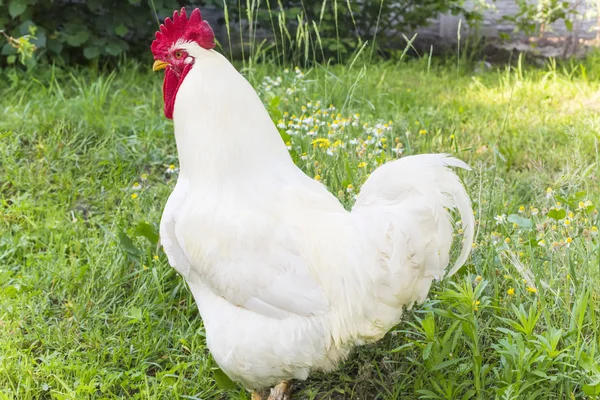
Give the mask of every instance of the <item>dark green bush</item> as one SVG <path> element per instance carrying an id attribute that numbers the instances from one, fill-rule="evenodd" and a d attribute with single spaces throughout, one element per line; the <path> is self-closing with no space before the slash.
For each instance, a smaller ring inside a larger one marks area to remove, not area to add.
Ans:
<path id="1" fill-rule="evenodd" d="M 174 0 L 153 0 L 154 6 L 144 0 L 0 0 L 0 29 L 5 31 L 8 35 L 16 38 L 31 33 L 37 38 L 30 41 L 38 47 L 38 52 L 44 54 L 51 59 L 59 58 L 67 62 L 79 62 L 100 57 L 116 57 L 126 52 L 136 55 L 147 50 L 157 28 L 157 15 L 162 16 L 168 15 L 181 6 L 181 2 Z M 16 48 L 0 39 L 2 44 L 1 55 L 6 56 L 16 53 Z"/>

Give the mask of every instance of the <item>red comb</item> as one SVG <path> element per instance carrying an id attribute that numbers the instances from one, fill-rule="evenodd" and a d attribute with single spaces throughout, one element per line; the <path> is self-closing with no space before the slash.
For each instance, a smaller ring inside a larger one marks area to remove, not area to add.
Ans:
<path id="1" fill-rule="evenodd" d="M 193 41 L 197 43 L 202 47 L 206 49 L 211 49 L 215 47 L 214 39 L 215 39 L 214 33 L 208 22 L 202 20 L 201 14 L 198 8 L 194 9 L 189 18 L 187 18 L 185 7 L 179 13 L 175 10 L 172 19 L 166 18 L 163 24 L 160 25 L 160 31 L 156 32 L 156 38 L 152 43 L 151 50 L 156 58 L 164 55 L 174 43 L 181 39 L 188 41 Z"/>

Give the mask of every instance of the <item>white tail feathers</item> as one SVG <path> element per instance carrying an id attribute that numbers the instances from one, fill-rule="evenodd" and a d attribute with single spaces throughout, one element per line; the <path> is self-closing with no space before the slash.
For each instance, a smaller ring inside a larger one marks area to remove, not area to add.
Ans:
<path id="1" fill-rule="evenodd" d="M 376 170 L 364 184 L 355 205 L 354 210 L 370 207 L 390 206 L 423 202 L 430 204 L 440 233 L 439 238 L 443 242 L 438 242 L 440 258 L 446 261 L 452 240 L 452 232 L 445 229 L 446 224 L 439 218 L 447 218 L 443 208 L 453 208 L 458 210 L 462 222 L 463 236 L 462 249 L 453 267 L 445 274 L 450 276 L 458 271 L 465 263 L 472 247 L 474 232 L 475 221 L 470 200 L 463 185 L 458 177 L 449 167 L 455 167 L 470 170 L 469 166 L 462 161 L 444 154 L 428 154 L 407 157 L 385 164 Z M 440 265 L 442 269 L 448 265 Z M 418 236 L 420 232 L 413 232 Z"/>
<path id="2" fill-rule="evenodd" d="M 464 265 L 469 255 L 473 245 L 475 222 L 471 201 L 466 192 L 464 187 L 460 181 L 456 178 L 456 184 L 451 188 L 443 188 L 452 198 L 454 205 L 458 211 L 462 222 L 463 235 L 463 242 L 461 251 L 454 265 L 446 275 L 447 278 L 455 273 Z M 467 170 L 471 170 L 469 166 L 462 161 L 452 157 L 445 157 L 443 160 L 448 167 L 459 167 Z"/>

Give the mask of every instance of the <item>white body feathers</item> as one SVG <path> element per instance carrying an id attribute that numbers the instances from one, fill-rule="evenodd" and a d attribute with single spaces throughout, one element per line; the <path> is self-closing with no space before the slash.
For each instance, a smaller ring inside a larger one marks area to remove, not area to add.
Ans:
<path id="1" fill-rule="evenodd" d="M 186 279 L 197 303 L 205 326 L 208 346 L 218 364 L 229 376 L 249 388 L 269 387 L 289 378 L 305 379 L 312 369 L 331 370 L 354 346 L 377 340 L 400 320 L 403 307 L 425 299 L 434 277 L 442 277 L 448 264 L 453 229 L 445 208 L 458 208 L 462 218 L 465 237 L 462 251 L 452 273 L 465 262 L 472 244 L 474 222 L 470 201 L 457 177 L 448 167 L 469 168 L 461 161 L 441 155 L 411 156 L 389 163 L 376 170 L 364 185 L 352 211 L 348 212 L 324 186 L 308 177 L 294 165 L 272 121 L 252 87 L 221 54 L 188 43 L 184 48 L 195 58 L 195 64 L 180 87 L 175 103 L 174 120 L 181 172 L 176 186 L 167 203 L 161 222 L 161 240 L 169 261 Z"/>

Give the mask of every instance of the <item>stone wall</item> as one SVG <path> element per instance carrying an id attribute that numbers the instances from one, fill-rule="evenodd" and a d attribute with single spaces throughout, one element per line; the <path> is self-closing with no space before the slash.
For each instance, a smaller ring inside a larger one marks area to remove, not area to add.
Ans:
<path id="1" fill-rule="evenodd" d="M 553 36 L 564 37 L 575 35 L 578 38 L 590 40 L 596 38 L 598 30 L 598 20 L 596 16 L 597 6 L 594 1 L 586 0 L 566 0 L 577 5 L 579 16 L 574 23 L 573 31 L 569 32 L 566 28 L 564 22 L 560 21 L 552 25 L 550 30 L 546 31 L 545 37 Z M 497 37 L 503 33 L 512 35 L 514 31 L 514 25 L 507 21 L 502 19 L 502 17 L 517 14 L 519 8 L 515 0 L 497 0 L 492 3 L 494 7 L 484 11 L 484 19 L 479 28 L 479 32 L 487 37 Z M 449 41 L 456 41 L 460 17 L 449 15 L 443 15 L 433 20 L 431 25 L 418 32 L 427 35 L 434 35 Z M 468 34 L 469 28 L 463 21 L 462 26 L 462 35 Z M 472 7 L 474 2 L 470 2 Z"/>

